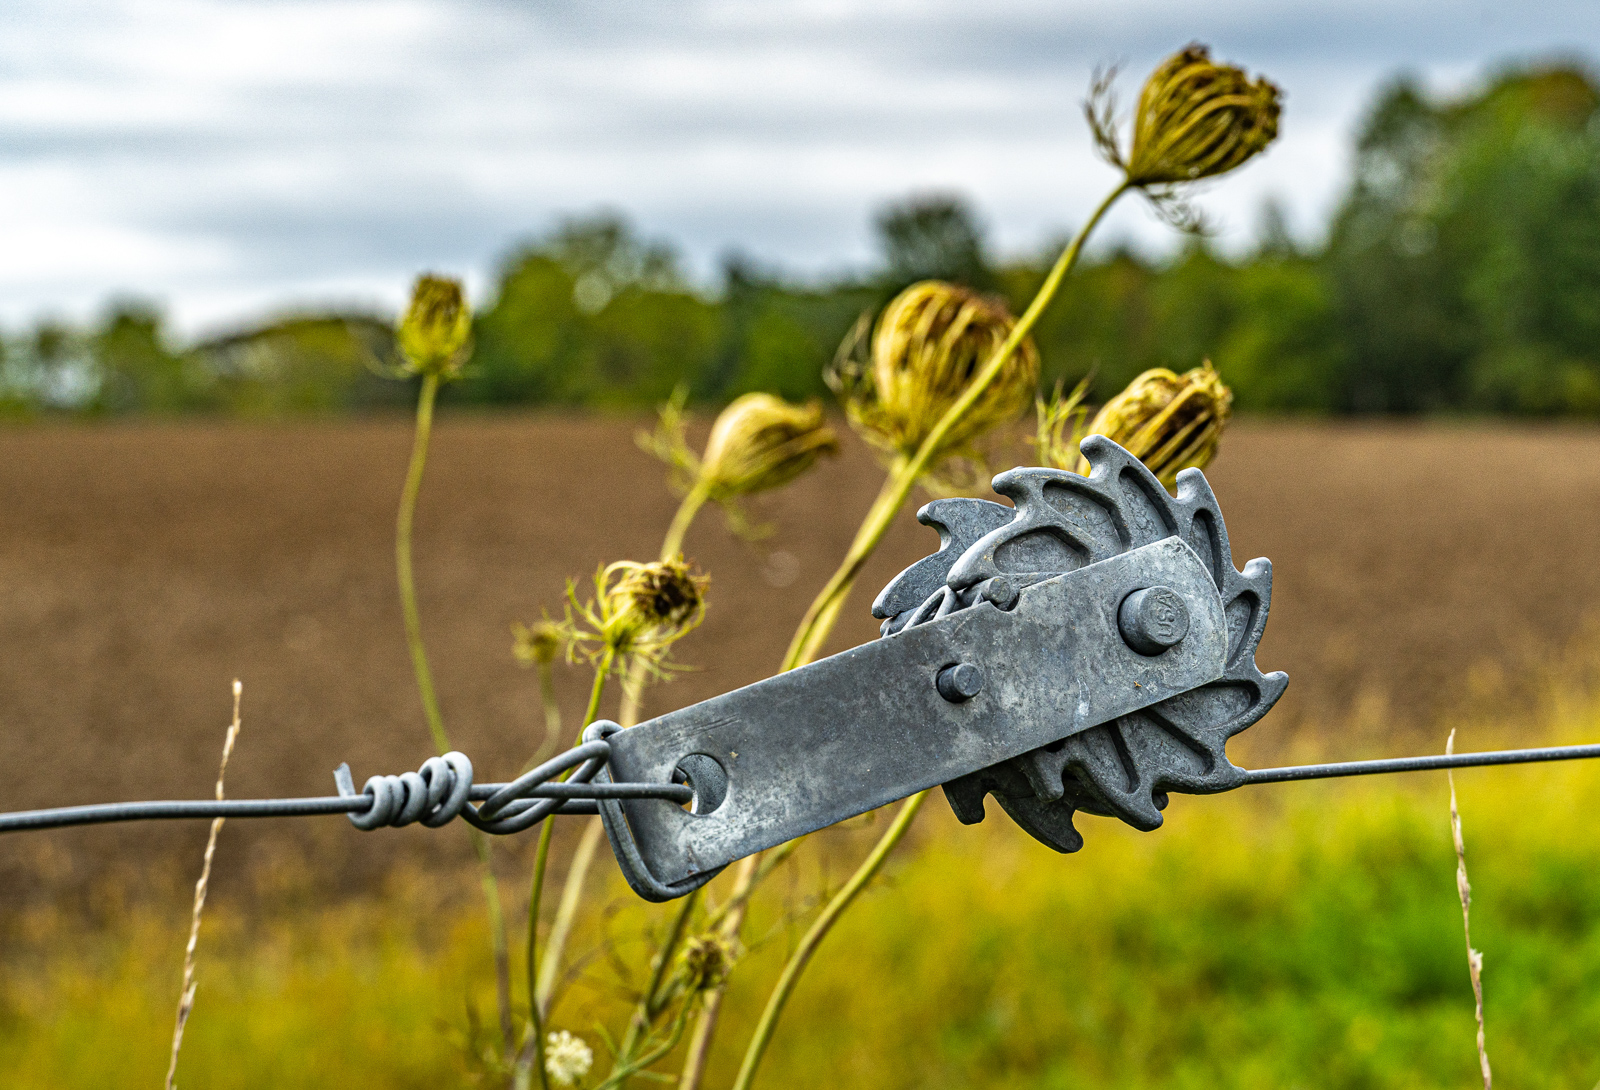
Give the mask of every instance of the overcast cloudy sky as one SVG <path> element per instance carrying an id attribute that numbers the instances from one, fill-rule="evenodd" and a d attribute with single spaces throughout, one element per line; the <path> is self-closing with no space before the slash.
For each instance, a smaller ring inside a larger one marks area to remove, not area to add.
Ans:
<path id="1" fill-rule="evenodd" d="M 862 266 L 872 260 L 871 211 L 883 200 L 919 190 L 959 190 L 973 198 L 1003 250 L 1029 249 L 1082 218 L 1113 177 L 1090 153 L 1078 106 L 1095 65 L 1118 60 L 1127 70 L 1125 101 L 1153 62 L 1193 38 L 1281 83 L 1287 96 L 1283 138 L 1267 157 L 1214 188 L 1205 201 L 1232 244 L 1248 239 L 1268 194 L 1284 201 L 1298 230 L 1314 236 L 1345 182 L 1351 134 L 1377 86 L 1403 68 L 1441 89 L 1467 88 L 1507 58 L 1600 55 L 1600 1 L 1513 4 L 1498 0 L 1213 0 L 1205 5 L 1144 0 L 591 0 L 4 0 L 0 5 L 0 322 L 14 326 L 42 314 L 89 315 L 116 293 L 156 299 L 191 333 L 284 307 L 329 302 L 394 305 L 420 268 L 463 274 L 481 298 L 511 241 L 545 229 L 562 213 L 622 209 L 648 233 L 672 240 L 707 283 L 731 248 L 799 274 Z M 1103 235 L 1160 247 L 1170 233 L 1129 201 Z"/>

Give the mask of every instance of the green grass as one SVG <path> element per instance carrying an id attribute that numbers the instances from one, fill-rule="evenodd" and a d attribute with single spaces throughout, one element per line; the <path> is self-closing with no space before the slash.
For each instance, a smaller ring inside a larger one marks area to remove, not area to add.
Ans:
<path id="1" fill-rule="evenodd" d="M 1475 1084 L 1474 1024 L 1442 775 L 1269 787 L 1215 799 L 1175 797 L 1165 830 L 1139 835 L 1102 819 L 1080 819 L 1088 847 L 1065 858 L 1036 845 L 997 812 L 975 830 L 958 827 L 935 802 L 911 847 L 835 931 L 798 989 L 761 1077 L 765 1087 L 1467 1087 Z M 370 901 L 247 918 L 225 907 L 207 920 L 199 958 L 200 990 L 178 1077 L 184 1087 L 439 1087 L 472 1083 L 462 1047 L 469 1003 L 492 1010 L 488 947 L 479 913 L 466 899 L 436 920 L 422 878 L 398 878 Z M 1600 1074 L 1600 770 L 1595 764 L 1461 772 L 1458 783 L 1474 891 L 1473 937 L 1484 952 L 1489 1051 L 1502 1086 L 1592 1088 Z M 165 1067 L 187 910 L 177 905 L 132 908 L 115 927 L 93 930 L 44 913 L 13 921 L 0 988 L 0 1080 L 9 1088 L 156 1086 Z M 752 917 L 753 948 L 730 993 L 723 1042 L 742 1044 L 797 926 L 779 892 L 813 893 L 822 856 L 812 852 Z M 620 1029 L 624 994 L 601 950 L 556 1010 L 552 1025 L 585 1035 L 603 1056 L 594 1024 Z M 576 948 L 620 947 L 627 960 L 665 913 L 632 900 L 616 882 Z M 1558 739 L 1600 736 L 1600 707 L 1550 725 Z M 709 1086 L 727 1085 L 739 1057 L 730 1047 L 714 1062 Z M 858 851 L 875 829 L 833 838 L 832 852 Z M 1463 736 L 1463 749 L 1495 744 L 1482 731 Z M 834 881 L 848 872 L 848 860 L 832 859 Z"/>

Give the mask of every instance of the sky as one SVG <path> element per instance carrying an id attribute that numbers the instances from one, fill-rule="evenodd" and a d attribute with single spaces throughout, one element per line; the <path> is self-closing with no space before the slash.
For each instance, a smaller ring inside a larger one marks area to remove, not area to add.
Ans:
<path id="1" fill-rule="evenodd" d="M 326 305 L 396 308 L 419 270 L 462 276 L 481 304 L 510 248 L 570 215 L 618 210 L 648 236 L 672 242 L 697 280 L 711 287 L 731 251 L 795 276 L 822 276 L 872 265 L 874 209 L 913 192 L 960 192 L 976 206 L 1001 254 L 1032 253 L 1082 220 L 1116 177 L 1093 156 L 1079 106 L 1096 66 L 1118 63 L 1125 104 L 1154 63 L 1191 40 L 1280 84 L 1286 96 L 1281 140 L 1260 160 L 1211 186 L 1202 201 L 1224 247 L 1246 247 L 1268 198 L 1279 201 L 1302 238 L 1317 239 L 1348 180 L 1352 138 L 1378 87 L 1405 71 L 1441 94 L 1469 90 L 1507 61 L 1600 56 L 1600 2 L 1553 0 L 1527 6 L 1479 0 L 1213 0 L 1205 5 L 1154 0 L 306 0 L 5 0 L 0 6 L 0 326 L 15 328 L 46 315 L 84 321 L 118 296 L 153 300 L 190 336 L 220 331 L 275 313 Z M 1135 201 L 1125 201 L 1098 236 L 1158 253 L 1174 244 L 1172 232 Z"/>

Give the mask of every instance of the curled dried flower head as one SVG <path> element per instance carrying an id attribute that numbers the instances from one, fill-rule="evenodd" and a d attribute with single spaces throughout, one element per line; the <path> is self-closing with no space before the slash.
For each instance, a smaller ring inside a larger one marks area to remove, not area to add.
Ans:
<path id="1" fill-rule="evenodd" d="M 865 317 L 848 336 L 825 377 L 843 402 L 850 422 L 870 443 L 891 454 L 911 456 L 987 361 L 1007 339 L 1015 322 L 1001 302 L 942 281 L 924 281 L 908 287 L 885 308 L 869 336 Z M 1040 358 L 1030 338 L 1019 346 L 971 408 L 947 433 L 930 466 L 952 456 L 980 457 L 973 445 L 994 427 L 1017 417 L 1035 397 Z"/>
<path id="2" fill-rule="evenodd" d="M 1191 227 L 1198 222 L 1173 191 L 1175 187 L 1226 173 L 1240 166 L 1266 148 L 1277 136 L 1281 105 L 1280 89 L 1262 76 L 1252 81 L 1242 68 L 1212 61 L 1207 46 L 1192 44 L 1159 64 L 1142 87 L 1134 120 L 1131 146 L 1124 156 L 1115 129 L 1115 103 L 1111 90 L 1112 72 L 1097 78 L 1084 109 L 1101 156 L 1124 171 L 1129 186 L 1144 190 L 1169 217 Z"/>
<path id="3" fill-rule="evenodd" d="M 745 537 L 761 537 L 766 528 L 749 524 L 739 503 L 740 497 L 781 487 L 807 471 L 821 455 L 836 453 L 839 447 L 833 430 L 826 424 L 820 404 L 814 401 L 799 406 L 767 393 L 750 393 L 737 398 L 722 411 L 714 424 L 703 455 L 697 455 L 687 444 L 684 408 L 688 391 L 681 386 L 660 409 L 656 429 L 638 434 L 638 445 L 671 467 L 670 484 L 680 496 L 693 492 L 723 507 L 731 529 Z"/>
<path id="4" fill-rule="evenodd" d="M 564 1030 L 548 1033 L 544 1051 L 546 1072 L 551 1082 L 559 1086 L 573 1086 L 588 1075 L 593 1063 L 593 1051 L 583 1039 Z"/>
<path id="5" fill-rule="evenodd" d="M 1105 435 L 1142 460 L 1169 489 L 1174 486 L 1177 474 L 1187 467 L 1204 468 L 1214 457 L 1231 414 L 1232 394 L 1208 360 L 1204 365 L 1180 375 L 1165 369 L 1152 369 L 1138 376 L 1127 388 L 1103 406 L 1089 425 L 1088 434 Z M 1078 472 L 1088 472 L 1087 462 L 1079 457 Z"/>
<path id="6" fill-rule="evenodd" d="M 432 374 L 444 380 L 456 378 L 471 352 L 471 310 L 465 300 L 460 281 L 425 274 L 416 281 L 409 305 L 397 328 L 397 342 L 404 358 L 406 372 L 414 374 Z"/>
<path id="7" fill-rule="evenodd" d="M 670 560 L 647 563 L 620 561 L 603 567 L 594 575 L 595 597 L 584 603 L 579 600 L 575 585 L 569 582 L 567 590 L 568 606 L 559 632 L 565 641 L 569 662 L 580 657 L 593 664 L 610 663 L 617 666 L 636 659 L 659 677 L 669 669 L 665 658 L 671 645 L 698 625 L 704 617 L 709 577 L 696 571 L 680 554 Z"/>
<path id="8" fill-rule="evenodd" d="M 561 625 L 547 618 L 528 626 L 518 623 L 513 625 L 514 644 L 513 651 L 516 658 L 525 665 L 550 664 L 562 651 L 566 640 Z"/>
<path id="9" fill-rule="evenodd" d="M 700 476 L 713 500 L 722 500 L 780 487 L 807 471 L 823 453 L 837 453 L 839 443 L 831 428 L 826 425 L 821 404 L 814 400 L 804 405 L 795 405 L 768 393 L 750 393 L 734 400 L 721 413 L 714 424 L 700 462 Z"/>
<path id="10" fill-rule="evenodd" d="M 714 934 L 706 934 L 691 938 L 685 943 L 679 958 L 680 973 L 685 990 L 692 994 L 700 994 L 716 988 L 725 980 L 734 960 L 732 948 L 728 942 Z"/>

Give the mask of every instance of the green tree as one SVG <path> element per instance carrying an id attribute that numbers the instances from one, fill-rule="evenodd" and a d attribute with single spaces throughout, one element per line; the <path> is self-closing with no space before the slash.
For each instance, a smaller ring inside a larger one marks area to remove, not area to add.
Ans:
<path id="1" fill-rule="evenodd" d="M 679 382 L 691 380 L 706 368 L 717 342 L 718 318 L 716 305 L 698 296 L 684 284 L 670 249 L 640 240 L 623 220 L 607 216 L 566 222 L 551 237 L 516 252 L 502 270 L 494 302 L 479 318 L 473 368 L 453 393 L 467 399 L 496 402 L 548 402 L 572 404 L 640 404 L 664 398 Z"/>
<path id="2" fill-rule="evenodd" d="M 153 305 L 135 301 L 116 303 L 90 341 L 90 353 L 97 375 L 97 389 L 91 406 L 96 410 L 114 413 L 145 412 L 167 413 L 210 407 L 212 378 L 192 357 L 169 348 L 161 315 Z"/>
<path id="3" fill-rule="evenodd" d="M 1569 66 L 1504 73 L 1484 93 L 1458 102 L 1432 103 L 1414 85 L 1400 81 L 1381 97 L 1360 138 L 1355 184 L 1336 220 L 1326 260 L 1351 348 L 1338 407 L 1357 410 L 1494 409 L 1527 412 L 1600 410 L 1600 135 L 1596 120 L 1600 94 L 1585 73 Z"/>
<path id="4" fill-rule="evenodd" d="M 995 282 L 988 260 L 984 234 L 975 211 L 960 197 L 942 194 L 913 196 L 884 206 L 874 218 L 891 293 L 919 280 L 936 279 L 951 281 L 978 290 L 990 290 Z"/>

